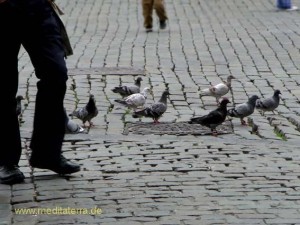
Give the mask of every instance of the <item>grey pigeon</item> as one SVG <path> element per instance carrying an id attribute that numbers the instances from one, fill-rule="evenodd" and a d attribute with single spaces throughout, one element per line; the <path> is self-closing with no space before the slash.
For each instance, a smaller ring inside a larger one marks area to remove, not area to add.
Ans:
<path id="1" fill-rule="evenodd" d="M 21 101 L 25 99 L 24 98 L 22 95 L 18 95 L 16 98 L 16 112 L 17 116 L 20 116 L 22 112 L 22 106 Z"/>
<path id="2" fill-rule="evenodd" d="M 65 108 L 64 110 L 65 114 L 65 130 L 67 134 L 75 134 L 84 132 L 84 128 L 83 128 L 72 120 L 71 120 L 66 112 Z"/>
<path id="3" fill-rule="evenodd" d="M 268 98 L 262 99 L 260 99 L 256 101 L 256 108 L 263 113 L 261 114 L 264 115 L 264 113 L 268 111 L 272 111 L 274 114 L 274 110 L 279 106 L 280 99 L 279 95 L 281 94 L 280 90 L 276 89 L 278 90 L 275 90 L 273 96 Z"/>
<path id="4" fill-rule="evenodd" d="M 135 81 L 134 85 L 126 86 L 127 85 L 116 87 L 115 87 L 111 90 L 115 93 L 119 93 L 122 97 L 123 98 L 124 98 L 132 94 L 139 93 L 140 91 L 141 84 L 142 78 L 140 77 L 138 77 Z"/>
<path id="5" fill-rule="evenodd" d="M 98 110 L 95 101 L 94 95 L 92 94 L 90 94 L 89 100 L 87 104 L 83 107 L 73 111 L 69 116 L 76 117 L 82 121 L 83 125 L 83 127 L 86 127 L 86 122 L 90 123 L 89 124 L 88 128 L 89 127 L 93 126 L 93 124 L 91 120 L 98 115 Z"/>
<path id="6" fill-rule="evenodd" d="M 200 124 L 203 126 L 205 126 L 211 129 L 212 133 L 212 135 L 216 136 L 218 133 L 216 129 L 216 127 L 220 125 L 225 121 L 227 114 L 227 104 L 231 102 L 225 97 L 224 96 L 220 103 L 220 106 L 216 109 L 210 112 L 206 115 L 198 117 L 194 117 L 190 119 L 189 123 L 192 124 Z"/>
<path id="7" fill-rule="evenodd" d="M 142 92 L 138 93 L 132 94 L 122 99 L 117 99 L 114 101 L 125 106 L 131 109 L 136 109 L 139 107 L 143 107 L 145 103 L 147 98 L 147 94 L 150 92 L 150 88 L 149 87 L 145 87 Z"/>
<path id="8" fill-rule="evenodd" d="M 241 123 L 242 125 L 246 125 L 247 124 L 244 118 L 250 115 L 254 112 L 256 103 L 256 101 L 260 98 L 256 95 L 254 95 L 250 97 L 247 102 L 240 104 L 236 105 L 234 108 L 228 109 L 228 115 L 231 117 L 240 118 Z"/>
<path id="9" fill-rule="evenodd" d="M 236 78 L 235 77 L 231 75 L 227 77 L 227 81 L 225 81 L 223 82 L 210 87 L 202 90 L 200 92 L 200 97 L 205 96 L 212 96 L 216 98 L 217 103 L 219 103 L 219 99 L 223 96 L 227 94 L 231 88 L 231 80 Z"/>
<path id="10" fill-rule="evenodd" d="M 153 119 L 154 123 L 159 123 L 159 121 L 158 121 L 166 111 L 167 109 L 167 96 L 171 95 L 170 94 L 168 90 L 165 90 L 162 94 L 162 95 L 159 101 L 154 103 L 149 106 L 146 107 L 146 108 L 139 111 L 134 112 L 133 116 L 134 118 L 143 117 L 148 117 Z"/>

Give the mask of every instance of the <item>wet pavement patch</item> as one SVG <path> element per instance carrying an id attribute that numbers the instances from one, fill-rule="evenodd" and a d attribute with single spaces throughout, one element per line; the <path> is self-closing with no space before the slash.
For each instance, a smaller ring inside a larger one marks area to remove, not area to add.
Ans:
<path id="1" fill-rule="evenodd" d="M 134 134 L 147 135 L 151 134 L 158 135 L 176 135 L 180 136 L 185 135 L 211 135 L 211 130 L 208 128 L 198 124 L 190 124 L 187 122 L 162 122 L 158 124 L 155 124 L 151 122 L 145 123 L 147 122 L 137 122 L 135 123 L 130 122 L 126 123 L 125 128 L 123 134 L 127 135 L 131 133 Z M 228 134 L 233 133 L 232 125 L 230 121 L 226 121 L 221 125 L 217 127 L 218 135 Z"/>

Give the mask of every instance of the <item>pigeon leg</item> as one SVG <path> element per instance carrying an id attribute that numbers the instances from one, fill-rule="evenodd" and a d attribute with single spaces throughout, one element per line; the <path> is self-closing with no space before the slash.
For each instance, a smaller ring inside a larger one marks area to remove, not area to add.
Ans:
<path id="1" fill-rule="evenodd" d="M 89 121 L 89 127 L 94 127 L 95 126 L 93 122 L 91 121 Z"/>
<path id="2" fill-rule="evenodd" d="M 246 126 L 247 124 L 245 120 L 241 118 L 240 121 L 241 121 L 241 125 L 242 125 Z"/>
<path id="3" fill-rule="evenodd" d="M 217 137 L 218 135 L 218 134 L 217 130 L 212 130 L 212 136 L 213 136 Z"/>
<path id="4" fill-rule="evenodd" d="M 156 119 L 154 119 L 154 124 L 159 124 L 160 122 Z"/>
<path id="5" fill-rule="evenodd" d="M 90 124 L 93 124 L 89 121 L 87 121 L 83 123 L 82 127 L 85 128 L 89 128 L 93 125 Z M 87 125 L 86 122 L 90 123 Z"/>

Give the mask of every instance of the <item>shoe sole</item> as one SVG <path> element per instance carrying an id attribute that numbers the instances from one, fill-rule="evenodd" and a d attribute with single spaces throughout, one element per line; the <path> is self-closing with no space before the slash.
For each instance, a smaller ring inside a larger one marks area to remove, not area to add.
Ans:
<path id="1" fill-rule="evenodd" d="M 78 168 L 68 171 L 62 172 L 57 170 L 57 169 L 49 167 L 37 165 L 33 165 L 31 164 L 30 163 L 31 167 L 41 169 L 45 169 L 50 170 L 58 174 L 63 175 L 75 173 L 80 171 L 81 170 L 79 166 Z"/>

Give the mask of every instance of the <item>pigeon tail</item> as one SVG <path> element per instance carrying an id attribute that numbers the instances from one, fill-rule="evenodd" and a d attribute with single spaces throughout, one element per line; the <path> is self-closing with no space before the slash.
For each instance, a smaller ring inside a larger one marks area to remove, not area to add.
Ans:
<path id="1" fill-rule="evenodd" d="M 125 100 L 121 99 L 115 99 L 114 101 L 120 104 L 127 106 L 127 102 Z"/>

